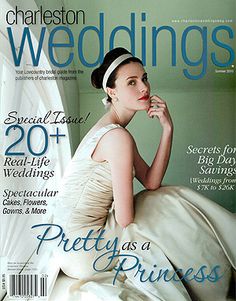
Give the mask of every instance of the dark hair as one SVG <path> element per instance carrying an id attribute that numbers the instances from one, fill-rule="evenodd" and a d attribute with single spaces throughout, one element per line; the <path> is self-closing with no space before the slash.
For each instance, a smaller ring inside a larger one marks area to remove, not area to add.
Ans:
<path id="1" fill-rule="evenodd" d="M 92 72 L 91 77 L 91 82 L 94 87 L 98 89 L 102 88 L 102 83 L 104 75 L 106 71 L 115 59 L 124 54 L 130 54 L 130 52 L 124 48 L 120 47 L 118 47 L 108 52 L 105 56 L 102 64 Z M 137 62 L 143 65 L 141 60 L 140 59 L 135 57 L 131 57 L 122 62 L 119 66 L 116 67 L 109 77 L 107 81 L 107 87 L 114 88 L 115 86 L 115 81 L 117 77 L 117 73 L 120 66 L 127 64 L 131 62 Z M 111 101 L 111 99 L 108 95 L 108 101 Z"/>

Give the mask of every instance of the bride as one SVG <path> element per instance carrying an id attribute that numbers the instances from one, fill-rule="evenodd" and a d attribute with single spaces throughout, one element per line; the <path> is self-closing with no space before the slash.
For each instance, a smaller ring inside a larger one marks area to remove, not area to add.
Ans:
<path id="1" fill-rule="evenodd" d="M 66 171 L 63 181 L 59 198 L 62 212 L 58 221 L 64 231 L 67 238 L 74 241 L 85 239 L 98 242 L 92 246 L 80 248 L 77 252 L 57 251 L 61 267 L 65 274 L 76 279 L 69 291 L 68 299 L 79 300 L 82 293 L 86 291 L 93 295 L 95 300 L 153 300 L 178 301 L 187 300 L 218 301 L 229 300 L 232 289 L 233 273 L 235 269 L 235 237 L 233 237 L 235 221 L 234 215 L 218 205 L 186 187 L 161 186 L 170 157 L 173 131 L 173 126 L 166 102 L 156 95 L 151 95 L 147 74 L 141 61 L 123 48 L 116 48 L 107 53 L 101 66 L 93 71 L 91 78 L 92 84 L 95 88 L 103 88 L 107 96 L 102 101 L 108 109 L 104 116 L 95 124 L 81 142 Z M 153 118 L 159 122 L 162 128 L 160 142 L 151 166 L 144 161 L 140 154 L 133 138 L 126 128 L 136 112 L 145 109 L 149 118 Z M 133 181 L 134 175 L 146 189 L 134 197 L 133 193 Z M 107 246 L 115 246 L 111 253 Z"/>

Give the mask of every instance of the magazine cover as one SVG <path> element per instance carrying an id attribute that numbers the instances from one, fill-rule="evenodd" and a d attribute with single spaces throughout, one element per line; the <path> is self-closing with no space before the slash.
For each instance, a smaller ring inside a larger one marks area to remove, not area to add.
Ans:
<path id="1" fill-rule="evenodd" d="M 170 301 L 229 301 L 236 300 L 235 274 L 236 148 L 235 142 L 236 114 L 235 38 L 236 0 L 179 1 L 150 0 L 144 1 L 72 0 L 50 1 L 28 0 L 0 0 L 0 48 L 1 188 L 0 251 L 1 300 L 94 301 L 126 300 L 139 301 L 161 300 Z"/>

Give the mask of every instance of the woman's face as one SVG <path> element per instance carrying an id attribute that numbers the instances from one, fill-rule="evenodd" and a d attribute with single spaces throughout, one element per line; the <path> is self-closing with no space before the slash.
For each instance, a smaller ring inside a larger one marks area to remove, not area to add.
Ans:
<path id="1" fill-rule="evenodd" d="M 141 64 L 137 62 L 131 62 L 119 67 L 117 74 L 117 78 L 115 82 L 115 87 L 114 89 L 115 97 L 117 97 L 120 105 L 127 109 L 134 110 L 147 110 L 150 105 L 150 85 L 148 81 L 147 74 Z"/>

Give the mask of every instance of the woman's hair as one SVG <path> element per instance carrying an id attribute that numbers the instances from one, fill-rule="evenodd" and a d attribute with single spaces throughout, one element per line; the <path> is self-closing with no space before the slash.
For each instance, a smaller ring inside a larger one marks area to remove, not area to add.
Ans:
<path id="1" fill-rule="evenodd" d="M 102 88 L 102 84 L 104 75 L 106 71 L 115 59 L 124 54 L 130 54 L 130 52 L 124 48 L 120 47 L 118 47 L 108 52 L 105 56 L 102 64 L 92 72 L 91 77 L 91 82 L 94 87 L 98 89 Z M 108 78 L 106 86 L 112 88 L 116 87 L 115 86 L 115 81 L 117 78 L 117 73 L 120 66 L 127 64 L 131 62 L 137 62 L 143 65 L 141 60 L 138 58 L 134 57 L 130 57 L 117 66 L 115 69 Z M 110 103 L 111 99 L 108 95 L 108 100 Z"/>

